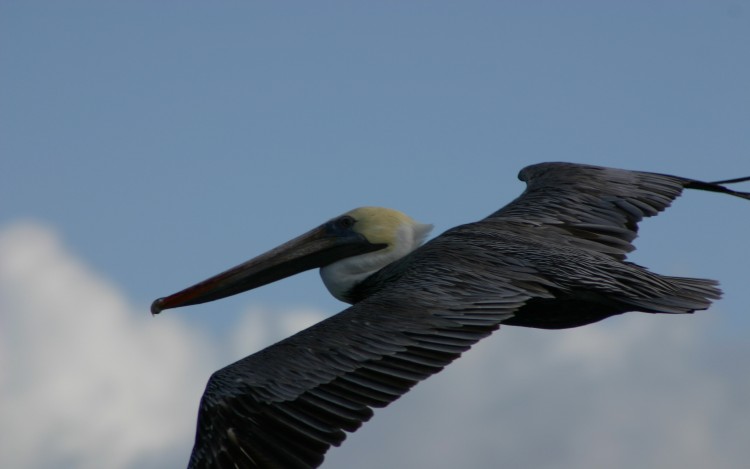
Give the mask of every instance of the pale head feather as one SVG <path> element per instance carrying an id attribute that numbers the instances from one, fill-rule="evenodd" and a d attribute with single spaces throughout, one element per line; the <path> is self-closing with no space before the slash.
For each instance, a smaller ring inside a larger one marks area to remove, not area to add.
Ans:
<path id="1" fill-rule="evenodd" d="M 346 293 L 352 289 L 355 285 L 387 265 L 403 257 L 421 245 L 433 227 L 432 225 L 419 223 L 400 211 L 378 207 L 361 207 L 345 213 L 354 219 L 355 223 L 352 229 L 366 237 L 369 242 L 376 244 L 385 244 L 387 247 L 377 251 L 358 255 L 340 260 L 320 269 L 322 279 L 331 294 L 339 300 L 346 301 Z"/>

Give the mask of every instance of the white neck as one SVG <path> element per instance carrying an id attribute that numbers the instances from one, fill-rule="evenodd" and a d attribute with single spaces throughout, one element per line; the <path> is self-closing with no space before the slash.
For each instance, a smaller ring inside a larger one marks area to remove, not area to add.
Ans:
<path id="1" fill-rule="evenodd" d="M 410 221 L 410 223 L 403 223 L 395 228 L 392 240 L 386 248 L 380 250 L 343 259 L 321 268 L 320 272 L 323 282 L 331 294 L 338 299 L 347 302 L 346 295 L 356 285 L 385 266 L 403 257 L 420 246 L 433 226 Z"/>

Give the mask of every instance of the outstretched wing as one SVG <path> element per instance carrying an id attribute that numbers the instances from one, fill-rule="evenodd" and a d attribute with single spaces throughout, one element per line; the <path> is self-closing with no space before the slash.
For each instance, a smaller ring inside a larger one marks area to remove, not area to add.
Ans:
<path id="1" fill-rule="evenodd" d="M 620 259 L 635 248 L 631 243 L 637 236 L 638 224 L 643 218 L 653 216 L 664 210 L 687 188 L 724 193 L 750 199 L 750 193 L 736 192 L 719 184 L 747 181 L 750 177 L 710 183 L 663 174 L 640 172 L 569 163 L 542 163 L 524 168 L 519 174 L 519 179 L 527 183 L 527 188 L 522 195 L 487 218 L 519 219 L 529 223 L 557 225 L 574 237 L 593 241 L 599 250 Z"/>
<path id="2" fill-rule="evenodd" d="M 469 301 L 460 306 L 427 299 L 431 295 L 394 287 L 383 294 L 377 294 L 318 324 L 218 371 L 211 377 L 201 401 L 195 445 L 190 460 L 189 468 L 313 468 L 321 464 L 325 453 L 331 445 L 337 446 L 345 439 L 345 431 L 353 432 L 372 416 L 372 408 L 385 406 L 405 393 L 418 382 L 437 372 L 494 330 L 526 301 L 528 294 L 508 283 L 497 285 L 490 301 Z"/>

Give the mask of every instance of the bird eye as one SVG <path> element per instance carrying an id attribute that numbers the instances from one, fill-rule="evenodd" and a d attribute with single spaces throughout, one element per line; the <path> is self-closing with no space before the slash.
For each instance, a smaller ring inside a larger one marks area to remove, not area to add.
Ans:
<path id="1" fill-rule="evenodd" d="M 337 221 L 337 225 L 341 228 L 346 229 L 350 229 L 355 223 L 355 222 L 354 218 L 348 215 L 347 215 L 340 217 Z"/>

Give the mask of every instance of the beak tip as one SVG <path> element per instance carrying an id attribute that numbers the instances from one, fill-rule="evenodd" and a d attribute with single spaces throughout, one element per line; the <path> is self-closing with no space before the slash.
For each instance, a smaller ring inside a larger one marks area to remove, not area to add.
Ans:
<path id="1" fill-rule="evenodd" d="M 163 305 L 165 298 L 159 298 L 153 302 L 150 309 L 152 314 L 153 315 L 157 315 L 164 309 Z"/>

